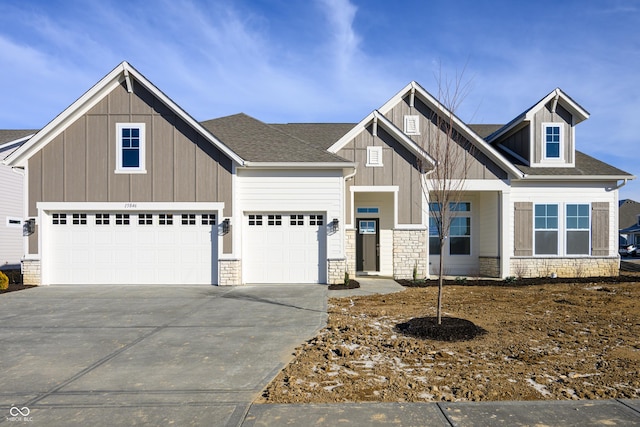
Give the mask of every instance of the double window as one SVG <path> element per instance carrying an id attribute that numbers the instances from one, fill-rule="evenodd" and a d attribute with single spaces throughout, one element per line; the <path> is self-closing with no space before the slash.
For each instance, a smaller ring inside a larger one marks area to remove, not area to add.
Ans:
<path id="1" fill-rule="evenodd" d="M 116 173 L 145 173 L 145 123 L 116 123 L 116 158 L 117 164 L 116 169 Z"/>
<path id="2" fill-rule="evenodd" d="M 563 206 L 564 210 L 564 222 L 560 216 L 561 206 L 557 204 L 535 204 L 534 209 L 534 255 L 590 255 L 590 235 L 591 221 L 589 204 L 576 204 L 570 203 Z"/>
<path id="3" fill-rule="evenodd" d="M 449 203 L 449 211 L 448 215 L 451 215 L 448 237 L 448 245 L 449 255 L 471 255 L 471 202 L 459 202 L 457 203 Z M 431 255 L 440 255 L 439 230 L 437 216 L 440 209 L 440 204 L 436 203 L 430 203 L 429 232 L 429 249 Z"/>

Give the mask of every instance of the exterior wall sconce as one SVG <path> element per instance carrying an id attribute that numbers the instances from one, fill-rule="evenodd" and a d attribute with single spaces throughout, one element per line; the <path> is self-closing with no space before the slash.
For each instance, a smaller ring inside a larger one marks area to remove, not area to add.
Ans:
<path id="1" fill-rule="evenodd" d="M 336 232 L 339 230 L 339 220 L 336 218 L 335 217 L 329 225 L 330 225 L 331 232 L 335 233 Z"/>
<path id="2" fill-rule="evenodd" d="M 33 218 L 29 218 L 31 219 L 26 220 L 23 225 L 23 236 L 28 236 L 32 235 L 35 231 L 35 219 Z"/>
<path id="3" fill-rule="evenodd" d="M 219 234 L 221 235 L 225 235 L 229 233 L 230 229 L 230 220 L 229 218 L 225 218 L 220 224 Z"/>

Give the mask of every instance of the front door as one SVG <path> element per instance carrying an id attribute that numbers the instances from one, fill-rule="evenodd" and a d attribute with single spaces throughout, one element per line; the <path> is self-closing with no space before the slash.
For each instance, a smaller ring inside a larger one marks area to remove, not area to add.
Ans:
<path id="1" fill-rule="evenodd" d="M 357 219 L 356 254 L 356 271 L 364 271 L 375 272 L 379 271 L 379 219 L 375 218 L 369 218 L 367 219 Z"/>

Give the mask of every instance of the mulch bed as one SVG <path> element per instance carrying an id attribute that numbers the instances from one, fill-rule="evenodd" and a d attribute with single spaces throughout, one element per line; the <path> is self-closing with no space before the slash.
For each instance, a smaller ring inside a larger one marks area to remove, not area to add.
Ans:
<path id="1" fill-rule="evenodd" d="M 448 280 L 444 280 L 444 285 L 468 286 L 509 286 L 514 287 L 540 285 L 553 283 L 562 284 L 580 283 L 585 284 L 608 284 L 638 282 L 639 280 L 638 276 L 626 275 L 618 275 L 620 276 L 604 277 L 561 278 L 554 279 L 542 277 L 538 278 L 518 278 L 510 280 L 467 279 Z M 434 279 L 413 281 L 408 279 L 397 279 L 396 281 L 403 286 L 408 287 L 429 287 L 438 286 L 438 280 Z"/>
<path id="2" fill-rule="evenodd" d="M 441 320 L 441 324 L 437 324 L 437 317 L 432 316 L 430 317 L 422 317 L 410 319 L 409 321 L 402 323 L 396 325 L 395 329 L 399 332 L 405 335 L 417 338 L 449 342 L 468 341 L 487 333 L 487 331 L 468 320 L 459 318 L 442 316 Z"/>
<path id="3" fill-rule="evenodd" d="M 329 285 L 328 288 L 330 290 L 340 290 L 355 289 L 360 287 L 360 285 L 358 281 L 351 279 L 350 278 L 348 285 L 343 284 L 345 283 L 335 284 Z"/>
<path id="4" fill-rule="evenodd" d="M 8 289 L 4 290 L 0 290 L 0 294 L 2 294 L 17 291 L 28 289 L 36 287 L 35 285 L 26 285 L 20 284 L 10 283 Z"/>

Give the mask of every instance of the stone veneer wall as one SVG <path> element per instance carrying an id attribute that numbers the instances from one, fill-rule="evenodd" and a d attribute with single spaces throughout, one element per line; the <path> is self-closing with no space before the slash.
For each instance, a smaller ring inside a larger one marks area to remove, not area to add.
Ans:
<path id="1" fill-rule="evenodd" d="M 21 270 L 23 277 L 23 284 L 28 285 L 41 285 L 41 264 L 40 260 L 22 260 L 21 266 Z"/>
<path id="2" fill-rule="evenodd" d="M 501 277 L 500 272 L 500 257 L 487 257 L 479 256 L 479 272 L 480 276 L 485 277 L 497 278 Z"/>
<path id="3" fill-rule="evenodd" d="M 328 259 L 328 271 L 327 284 L 340 284 L 344 283 L 344 275 L 347 270 L 347 259 Z M 355 278 L 355 274 L 351 275 L 350 272 L 350 278 Z"/>
<path id="4" fill-rule="evenodd" d="M 351 278 L 356 278 L 356 229 L 346 229 L 345 232 L 345 245 L 346 267 L 349 274 Z"/>
<path id="5" fill-rule="evenodd" d="M 588 277 L 615 276 L 619 275 L 620 259 L 616 257 L 557 258 L 520 257 L 522 258 L 512 258 L 510 262 L 510 275 L 517 277 L 548 277 L 554 273 L 559 277 Z"/>
<path id="6" fill-rule="evenodd" d="M 241 260 L 233 259 L 220 259 L 219 262 L 219 286 L 236 286 L 242 284 L 242 279 Z"/>
<path id="7" fill-rule="evenodd" d="M 428 274 L 427 259 L 427 230 L 396 230 L 393 231 L 393 261 L 394 279 L 412 279 L 414 267 L 417 267 L 417 272 L 418 278 L 424 278 Z"/>

